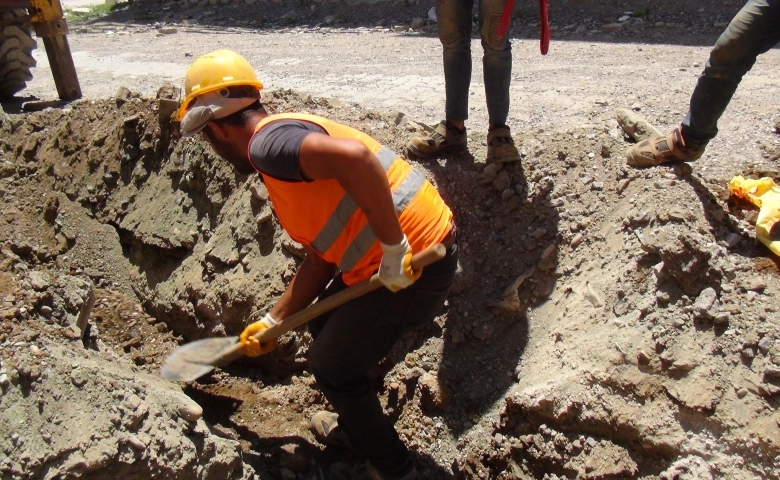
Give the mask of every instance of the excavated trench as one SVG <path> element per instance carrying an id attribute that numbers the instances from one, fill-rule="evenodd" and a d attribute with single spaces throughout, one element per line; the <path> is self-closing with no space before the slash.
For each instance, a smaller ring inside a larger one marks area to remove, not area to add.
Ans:
<path id="1" fill-rule="evenodd" d="M 704 478 L 751 476 L 779 478 L 778 362 L 777 269 L 744 228 L 750 218 L 710 190 L 713 181 L 683 169 L 632 171 L 622 165 L 623 136 L 606 110 L 598 122 L 552 135 L 517 135 L 525 158 L 519 165 L 485 165 L 475 151 L 420 165 L 454 209 L 460 230 L 461 270 L 443 314 L 424 329 L 406 334 L 371 375 L 386 411 L 417 460 L 424 478 L 678 478 L 686 472 Z M 308 418 L 328 405 L 305 366 L 310 337 L 303 328 L 282 337 L 274 355 L 238 362 L 184 386 L 162 381 L 158 367 L 181 342 L 240 333 L 248 314 L 271 306 L 293 274 L 302 251 L 276 224 L 263 184 L 237 175 L 199 140 L 180 140 L 170 114 L 171 86 L 154 99 L 128 98 L 76 102 L 63 109 L 3 116 L 0 167 L 3 218 L 0 281 L 3 289 L 0 378 L 4 375 L 1 422 L 0 470 L 11 479 L 44 472 L 88 478 L 100 472 L 136 478 L 323 478 L 332 462 L 358 460 L 352 454 L 323 448 L 308 432 Z M 398 152 L 410 132 L 425 126 L 391 113 L 368 112 L 355 105 L 339 107 L 288 91 L 275 91 L 263 97 L 271 111 L 310 111 L 356 126 Z M 27 427 L 12 437 L 12 422 L 21 417 Z M 52 405 L 60 407 L 59 424 L 50 425 Z M 73 328 L 87 312 L 89 332 Z M 726 244 L 730 234 L 743 236 L 740 244 Z"/>

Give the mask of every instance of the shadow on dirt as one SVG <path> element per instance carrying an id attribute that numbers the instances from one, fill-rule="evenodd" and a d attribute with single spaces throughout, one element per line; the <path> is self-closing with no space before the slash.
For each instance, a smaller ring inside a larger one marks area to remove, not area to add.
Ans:
<path id="1" fill-rule="evenodd" d="M 557 260 L 558 211 L 550 204 L 549 191 L 543 178 L 537 178 L 530 193 L 523 163 L 484 166 L 481 174 L 473 176 L 475 159 L 470 152 L 427 164 L 445 201 L 452 207 L 459 230 L 459 274 L 451 291 L 444 329 L 444 345 L 437 376 L 452 390 L 452 402 L 440 415 L 453 432 L 459 435 L 469 430 L 516 382 L 515 370 L 522 357 L 528 342 L 529 326 L 525 311 L 545 301 L 555 288 Z"/>

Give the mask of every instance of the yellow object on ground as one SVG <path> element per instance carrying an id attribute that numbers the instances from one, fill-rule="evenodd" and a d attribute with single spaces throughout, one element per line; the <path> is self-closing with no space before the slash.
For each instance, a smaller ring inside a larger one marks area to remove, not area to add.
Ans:
<path id="1" fill-rule="evenodd" d="M 780 256 L 780 223 L 773 233 L 773 229 L 780 219 L 780 187 L 770 178 L 764 177 L 758 180 L 746 179 L 741 176 L 736 176 L 729 183 L 730 191 L 736 196 L 748 200 L 760 209 L 756 222 L 756 238 L 769 248 L 775 254 Z"/>

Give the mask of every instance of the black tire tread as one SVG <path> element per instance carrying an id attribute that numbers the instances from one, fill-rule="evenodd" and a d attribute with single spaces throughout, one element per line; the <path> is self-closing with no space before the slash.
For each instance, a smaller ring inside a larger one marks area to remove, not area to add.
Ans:
<path id="1" fill-rule="evenodd" d="M 2 13 L 3 20 L 12 20 L 19 18 L 20 23 L 7 25 L 0 29 L 0 100 L 7 100 L 26 87 L 26 82 L 32 80 L 31 68 L 37 65 L 32 53 L 37 46 L 31 25 L 23 23 L 22 17 L 27 15 L 24 10 L 14 10 Z"/>

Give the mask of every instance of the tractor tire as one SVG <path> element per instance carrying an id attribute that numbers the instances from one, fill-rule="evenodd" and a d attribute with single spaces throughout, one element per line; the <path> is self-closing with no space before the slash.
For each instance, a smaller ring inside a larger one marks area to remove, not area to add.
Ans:
<path id="1" fill-rule="evenodd" d="M 31 68 L 36 67 L 36 62 L 32 55 L 32 51 L 38 46 L 33 36 L 32 24 L 22 22 L 27 15 L 23 9 L 9 11 L 1 13 L 4 26 L 0 27 L 0 100 L 7 100 L 26 87 L 26 82 L 32 80 Z M 15 19 L 19 19 L 19 23 L 13 23 Z"/>

